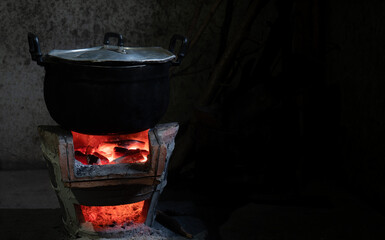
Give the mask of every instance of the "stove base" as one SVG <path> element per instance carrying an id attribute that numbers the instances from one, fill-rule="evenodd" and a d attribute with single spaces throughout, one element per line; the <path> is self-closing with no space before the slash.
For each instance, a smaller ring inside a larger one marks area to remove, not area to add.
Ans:
<path id="1" fill-rule="evenodd" d="M 39 126 L 38 130 L 41 138 L 41 148 L 49 170 L 52 186 L 57 196 L 62 212 L 62 219 L 65 227 L 68 233 L 73 236 L 98 237 L 121 237 L 125 235 L 125 232 L 133 230 L 136 224 L 129 223 L 124 226 L 120 226 L 116 225 L 101 231 L 96 231 L 92 223 L 85 221 L 79 205 L 94 206 L 110 206 L 133 203 L 145 200 L 145 204 L 143 209 L 147 212 L 144 224 L 151 227 L 155 218 L 155 209 L 160 195 L 167 183 L 167 166 L 175 145 L 175 137 L 179 127 L 177 123 L 169 123 L 165 124 L 159 124 L 149 131 L 151 158 L 149 171 L 132 174 L 126 172 L 94 177 L 92 176 L 79 178 L 74 175 L 74 154 L 73 141 L 71 133 L 58 126 Z"/>

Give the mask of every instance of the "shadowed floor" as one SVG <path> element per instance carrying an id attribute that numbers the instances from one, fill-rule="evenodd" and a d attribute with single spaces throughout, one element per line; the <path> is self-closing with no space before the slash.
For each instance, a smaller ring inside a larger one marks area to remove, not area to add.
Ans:
<path id="1" fill-rule="evenodd" d="M 276 200 L 276 196 L 258 195 L 251 197 L 252 201 L 230 209 L 225 206 L 226 202 L 221 203 L 202 198 L 171 186 L 167 187 L 158 206 L 160 210 L 171 214 L 182 226 L 186 231 L 192 233 L 195 239 L 266 239 L 273 240 L 294 239 L 313 240 L 361 239 L 370 240 L 385 239 L 385 217 L 356 198 L 336 187 L 322 190 L 323 186 L 312 185 L 306 192 L 307 197 L 299 198 L 295 197 Z M 34 171 L 0 171 L 0 239 L 68 239 L 61 221 L 61 215 L 55 195 L 50 186 L 47 170 L 36 170 Z M 155 221 L 154 228 L 161 230 L 167 235 L 167 239 L 186 239 L 172 232 Z M 209 227 L 209 233 L 207 238 L 205 225 Z"/>
<path id="2" fill-rule="evenodd" d="M 0 240 L 19 240 L 19 239 L 32 240 L 36 239 L 43 240 L 55 240 L 68 239 L 61 218 L 61 213 L 57 199 L 51 186 L 47 170 L 25 170 L 21 171 L 0 171 Z M 180 212 L 187 213 L 190 215 L 178 216 L 173 216 L 185 230 L 194 235 L 194 239 L 204 239 L 207 230 L 201 220 L 193 216 L 194 212 L 194 204 L 190 201 L 177 202 L 167 201 L 158 203 L 158 209 L 166 211 L 171 208 L 176 209 Z M 166 236 L 167 239 L 181 240 L 186 238 L 182 237 L 159 224 L 155 221 L 153 228 L 162 231 L 162 236 Z M 143 239 L 160 239 L 158 238 L 151 238 L 145 235 Z"/>

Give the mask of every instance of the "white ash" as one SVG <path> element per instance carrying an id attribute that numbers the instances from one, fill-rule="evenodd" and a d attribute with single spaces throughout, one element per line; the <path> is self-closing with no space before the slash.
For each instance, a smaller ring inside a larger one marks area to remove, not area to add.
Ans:
<path id="1" fill-rule="evenodd" d="M 141 172 L 139 171 L 131 168 L 130 164 L 121 163 L 121 164 L 99 165 L 86 165 L 82 164 L 79 160 L 74 159 L 75 164 L 74 165 L 74 173 L 76 177 L 89 177 L 104 176 L 112 174 L 127 175 L 139 173 Z"/>
<path id="2" fill-rule="evenodd" d="M 160 230 L 149 227 L 143 224 L 133 223 L 134 224 L 117 225 L 113 227 L 109 227 L 109 228 L 97 234 L 102 237 L 97 239 L 114 240 L 123 240 L 121 239 L 129 240 L 133 239 L 138 240 L 144 239 L 155 240 L 164 240 L 168 239 L 168 234 Z M 84 237 L 80 238 L 80 240 L 85 240 L 90 238 Z"/>

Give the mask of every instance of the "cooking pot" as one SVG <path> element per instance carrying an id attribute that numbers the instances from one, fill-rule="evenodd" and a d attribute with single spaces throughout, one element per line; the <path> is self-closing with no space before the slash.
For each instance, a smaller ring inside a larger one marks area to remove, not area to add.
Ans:
<path id="1" fill-rule="evenodd" d="M 44 97 L 46 105 L 51 116 L 57 123 L 67 129 L 80 133 L 100 135 L 120 133 L 132 133 L 142 131 L 155 126 L 167 110 L 169 98 L 169 67 L 180 65 L 187 49 L 187 39 L 180 35 L 175 35 L 170 39 L 169 51 L 159 47 L 124 47 L 122 34 L 112 33 L 105 33 L 103 46 L 82 49 L 66 50 L 53 50 L 44 56 L 41 52 L 38 36 L 28 32 L 29 49 L 32 59 L 45 68 L 44 91 Z M 178 54 L 173 54 L 177 40 L 182 42 Z M 110 45 L 111 38 L 117 38 L 117 45 Z"/>

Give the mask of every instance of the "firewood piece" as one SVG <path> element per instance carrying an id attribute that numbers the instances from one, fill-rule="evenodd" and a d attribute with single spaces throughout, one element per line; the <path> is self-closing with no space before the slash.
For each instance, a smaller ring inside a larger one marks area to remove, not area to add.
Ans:
<path id="1" fill-rule="evenodd" d="M 140 149 L 130 150 L 127 149 L 123 150 L 125 148 L 114 147 L 115 152 L 124 152 L 124 155 L 120 157 L 113 160 L 112 162 L 117 163 L 133 163 L 144 159 L 142 152 Z"/>
<path id="2" fill-rule="evenodd" d="M 181 225 L 173 218 L 164 213 L 164 212 L 157 210 L 156 215 L 156 219 L 159 223 L 173 231 L 187 238 L 192 239 L 193 237 L 193 235 L 185 231 Z"/>
<path id="3" fill-rule="evenodd" d="M 128 155 L 128 152 L 129 150 L 125 148 L 121 147 L 114 147 L 114 155 L 115 159 L 125 156 L 127 153 Z"/>
<path id="4" fill-rule="evenodd" d="M 97 156 L 90 154 L 86 156 L 87 158 L 87 163 L 90 165 L 96 164 L 99 159 Z"/>
<path id="5" fill-rule="evenodd" d="M 128 149 L 120 147 L 115 147 L 114 150 L 115 155 L 120 155 L 119 157 L 127 155 L 133 155 L 138 153 L 139 152 L 143 155 L 147 155 L 150 153 L 146 150 L 138 149 Z"/>
<path id="6" fill-rule="evenodd" d="M 146 150 L 138 149 L 128 149 L 119 147 L 115 147 L 114 149 L 115 153 L 123 153 L 125 155 L 132 155 L 136 154 L 140 152 L 143 155 L 147 155 L 150 153 Z"/>
<path id="7" fill-rule="evenodd" d="M 109 163 L 109 160 L 105 157 L 97 152 L 94 152 L 93 155 L 99 158 L 99 159 L 96 164 L 99 165 L 104 165 Z"/>
<path id="8" fill-rule="evenodd" d="M 130 147 L 131 145 L 135 145 L 139 148 L 143 148 L 145 146 L 145 142 L 138 140 L 122 140 L 118 141 L 111 141 L 107 143 L 112 143 L 118 145 L 119 147 L 126 148 Z"/>
<path id="9" fill-rule="evenodd" d="M 88 163 L 87 156 L 80 151 L 75 151 L 75 159 L 85 165 L 89 164 Z"/>
<path id="10" fill-rule="evenodd" d="M 131 145 L 135 144 L 136 145 L 140 148 L 143 148 L 145 144 L 145 142 L 137 140 L 123 140 L 118 142 L 118 146 L 121 146 L 126 148 L 130 146 Z"/>
<path id="11" fill-rule="evenodd" d="M 145 156 L 149 155 L 149 151 L 145 150 L 140 150 L 141 154 L 144 156 Z"/>

